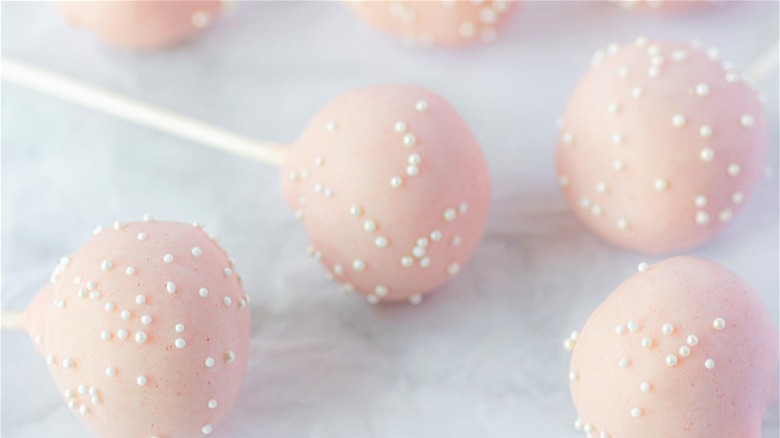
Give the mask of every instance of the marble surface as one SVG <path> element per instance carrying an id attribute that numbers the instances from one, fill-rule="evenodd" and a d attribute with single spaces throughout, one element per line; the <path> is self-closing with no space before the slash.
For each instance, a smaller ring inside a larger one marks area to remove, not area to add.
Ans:
<path id="1" fill-rule="evenodd" d="M 384 82 L 406 82 L 429 87 L 444 96 L 460 111 L 484 146 L 495 186 L 490 225 L 482 245 L 457 279 L 418 306 L 370 306 L 356 296 L 342 295 L 306 251 L 305 234 L 281 200 L 277 170 L 122 122 L 10 85 L 2 87 L 2 308 L 23 309 L 56 263 L 90 237 L 94 226 L 153 212 L 158 218 L 187 221 L 198 219 L 219 234 L 236 259 L 252 301 L 253 330 L 249 371 L 235 410 L 212 434 L 221 437 L 574 437 L 574 410 L 568 398 L 567 357 L 560 343 L 642 261 L 661 260 L 609 247 L 588 233 L 567 210 L 556 187 L 553 169 L 555 122 L 595 49 L 612 41 L 628 41 L 639 35 L 689 40 L 695 37 L 715 46 L 738 67 L 746 67 L 778 38 L 777 2 L 736 2 L 676 16 L 633 12 L 594 2 L 528 2 L 495 44 L 462 50 L 412 50 L 361 25 L 337 2 L 274 2 L 241 4 L 198 39 L 172 52 L 137 54 L 110 49 L 84 32 L 71 30 L 47 3 L 2 3 L 2 53 L 51 70 L 89 81 L 257 138 L 291 143 L 320 105 L 348 89 Z M 61 400 L 47 374 L 46 366 L 22 332 L 2 332 L 2 437 L 91 436 Z M 755 194 L 728 229 L 715 240 L 689 253 L 715 260 L 738 273 L 755 287 L 777 322 L 778 316 L 778 173 L 762 181 Z M 778 70 L 763 82 L 771 128 L 770 167 L 778 169 Z M 779 437 L 776 405 L 765 415 L 763 438 Z"/>

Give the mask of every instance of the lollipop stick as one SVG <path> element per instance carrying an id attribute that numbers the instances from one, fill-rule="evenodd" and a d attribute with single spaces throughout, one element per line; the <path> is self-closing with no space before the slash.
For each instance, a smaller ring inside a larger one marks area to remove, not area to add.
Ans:
<path id="1" fill-rule="evenodd" d="M 52 73 L 3 57 L 0 61 L 0 74 L 4 80 L 95 110 L 153 129 L 190 140 L 212 148 L 265 163 L 279 166 L 284 162 L 285 148 L 280 145 L 262 142 L 201 122 L 89 84 Z"/>
<path id="2" fill-rule="evenodd" d="M 23 328 L 24 320 L 22 312 L 2 311 L 0 314 L 0 328 L 5 329 L 12 329 L 14 330 Z"/>
<path id="3" fill-rule="evenodd" d="M 744 76 L 749 82 L 756 85 L 762 82 L 768 75 L 777 70 L 778 66 L 780 47 L 780 42 L 777 42 L 765 52 L 755 61 L 751 64 L 749 68 L 745 71 Z"/>

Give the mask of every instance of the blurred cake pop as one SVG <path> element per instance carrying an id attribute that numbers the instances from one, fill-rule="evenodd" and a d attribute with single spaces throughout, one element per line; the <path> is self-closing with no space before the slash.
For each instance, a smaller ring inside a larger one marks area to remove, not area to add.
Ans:
<path id="1" fill-rule="evenodd" d="M 191 38 L 199 31 L 209 26 L 219 13 L 223 2 L 219 0 L 203 0 L 199 1 L 179 0 L 170 1 L 156 0 L 129 0 L 127 1 L 61 1 L 54 3 L 73 26 L 88 29 L 110 44 L 127 49 L 140 50 L 151 50 L 165 48 L 179 44 Z"/>
<path id="2" fill-rule="evenodd" d="M 116 223 L 113 228 L 101 230 L 70 257 L 64 257 L 54 271 L 50 282 L 38 294 L 24 314 L 24 325 L 39 352 L 44 356 L 55 384 L 69 406 L 88 427 L 101 437 L 122 438 L 159 436 L 180 437 L 208 434 L 230 411 L 237 397 L 247 366 L 251 314 L 240 281 L 227 254 L 198 227 L 180 223 L 155 221 L 148 217 L 146 222 Z"/>
<path id="3" fill-rule="evenodd" d="M 456 274 L 471 256 L 484 231 L 490 200 L 490 182 L 488 170 L 478 142 L 454 109 L 440 97 L 424 89 L 399 84 L 372 87 L 346 93 L 325 106 L 314 118 L 288 153 L 282 174 L 285 200 L 303 223 L 311 243 L 311 254 L 323 262 L 343 288 L 360 292 L 371 302 L 405 300 L 419 302 L 422 294 L 429 292 Z"/>
<path id="4" fill-rule="evenodd" d="M 566 344 L 573 350 L 569 375 L 571 395 L 579 416 L 574 427 L 594 437 L 633 437 L 640 438 L 681 436 L 700 437 L 710 436 L 760 438 L 762 414 L 776 396 L 778 353 L 777 330 L 761 301 L 748 284 L 725 268 L 705 260 L 689 257 L 677 257 L 652 265 L 640 264 L 640 272 L 618 287 L 590 317 L 580 333 L 575 332 Z"/>
<path id="5" fill-rule="evenodd" d="M 520 1 L 466 1 L 443 1 L 347 1 L 347 6 L 364 22 L 387 34 L 400 38 L 405 42 L 423 47 L 438 46 L 455 46 L 469 44 L 480 41 L 485 42 L 493 41 L 502 27 L 506 24 L 508 18 L 518 5 Z"/>
<path id="6" fill-rule="evenodd" d="M 571 208 L 584 224 L 599 236 L 616 245 L 641 252 L 660 253 L 691 248 L 708 240 L 730 222 L 752 192 L 762 173 L 768 144 L 768 136 L 763 107 L 756 94 L 727 63 L 720 60 L 716 49 L 702 50 L 695 46 L 638 38 L 635 43 L 622 46 L 614 44 L 596 54 L 592 69 L 582 78 L 567 106 L 557 146 L 558 181 Z"/>

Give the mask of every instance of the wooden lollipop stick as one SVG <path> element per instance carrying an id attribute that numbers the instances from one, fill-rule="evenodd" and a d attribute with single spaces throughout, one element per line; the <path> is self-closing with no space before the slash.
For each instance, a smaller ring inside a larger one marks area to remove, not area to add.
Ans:
<path id="1" fill-rule="evenodd" d="M 24 321 L 23 312 L 3 311 L 0 314 L 0 328 L 5 329 L 3 330 L 9 329 L 18 330 L 23 328 Z"/>
<path id="2" fill-rule="evenodd" d="M 2 79 L 66 101 L 99 111 L 136 124 L 190 140 L 212 148 L 272 165 L 281 166 L 285 157 L 285 149 L 282 145 L 258 141 L 248 137 L 232 133 L 222 129 L 122 95 L 79 81 L 46 71 L 3 57 L 0 60 L 0 75 Z"/>
<path id="3" fill-rule="evenodd" d="M 756 60 L 751 64 L 749 68 L 745 71 L 744 76 L 748 81 L 755 85 L 757 85 L 763 81 L 768 75 L 777 70 L 780 51 L 780 42 L 775 42 L 775 44 L 766 51 Z"/>

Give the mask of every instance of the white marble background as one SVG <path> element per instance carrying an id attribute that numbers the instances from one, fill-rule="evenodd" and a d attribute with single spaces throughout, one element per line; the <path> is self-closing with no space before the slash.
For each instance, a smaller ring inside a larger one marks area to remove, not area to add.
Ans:
<path id="1" fill-rule="evenodd" d="M 658 15 L 621 11 L 613 5 L 590 2 L 528 2 L 496 44 L 458 51 L 409 50 L 361 25 L 337 2 L 278 2 L 242 4 L 196 41 L 171 52 L 134 54 L 108 48 L 85 33 L 69 29 L 48 3 L 2 3 L 2 54 L 110 88 L 258 138 L 290 143 L 322 104 L 348 89 L 384 82 L 408 82 L 432 88 L 452 102 L 483 142 L 495 186 L 493 218 L 483 243 L 459 277 L 420 306 L 370 306 L 358 297 L 341 295 L 314 260 L 305 255 L 305 235 L 280 198 L 278 171 L 116 120 L 9 85 L 2 87 L 2 307 L 21 310 L 45 281 L 56 262 L 88 239 L 94 226 L 153 212 L 158 218 L 187 221 L 198 219 L 222 235 L 245 277 L 247 291 L 252 297 L 253 332 L 249 373 L 235 410 L 213 435 L 223 437 L 574 437 L 574 410 L 568 399 L 567 355 L 559 345 L 619 283 L 634 272 L 638 262 L 660 260 L 611 248 L 590 235 L 566 210 L 555 184 L 553 161 L 555 122 L 596 47 L 644 35 L 685 40 L 699 37 L 743 68 L 778 39 L 778 2 L 737 2 L 684 15 Z M 90 436 L 65 405 L 24 333 L 2 332 L 2 437 Z M 778 172 L 761 182 L 755 195 L 722 236 L 690 253 L 723 263 L 751 283 L 778 320 Z M 771 167 L 778 168 L 778 77 L 776 72 L 763 83 L 772 130 Z M 764 438 L 780 436 L 775 406 L 764 420 Z"/>

